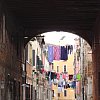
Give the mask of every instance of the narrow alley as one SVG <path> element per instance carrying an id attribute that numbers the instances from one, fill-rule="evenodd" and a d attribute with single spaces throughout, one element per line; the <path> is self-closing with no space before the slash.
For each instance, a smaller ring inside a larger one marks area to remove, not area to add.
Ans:
<path id="1" fill-rule="evenodd" d="M 0 100 L 100 100 L 100 26 L 100 0 L 0 0 Z"/>

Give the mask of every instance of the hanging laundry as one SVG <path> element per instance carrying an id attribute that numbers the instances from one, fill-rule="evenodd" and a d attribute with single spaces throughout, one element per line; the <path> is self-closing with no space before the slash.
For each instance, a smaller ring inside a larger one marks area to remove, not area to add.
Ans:
<path id="1" fill-rule="evenodd" d="M 77 74 L 76 77 L 77 80 L 81 80 L 81 75 L 79 74 Z"/>
<path id="2" fill-rule="evenodd" d="M 70 54 L 70 45 L 68 45 L 68 54 Z"/>
<path id="3" fill-rule="evenodd" d="M 71 54 L 73 51 L 73 45 L 68 45 L 68 54 Z"/>
<path id="4" fill-rule="evenodd" d="M 57 73 L 54 72 L 54 79 L 58 78 L 57 77 Z"/>
<path id="5" fill-rule="evenodd" d="M 66 74 L 63 74 L 63 79 L 66 79 Z"/>
<path id="6" fill-rule="evenodd" d="M 61 60 L 64 60 L 64 54 L 65 50 L 64 46 L 61 46 Z"/>
<path id="7" fill-rule="evenodd" d="M 61 73 L 60 75 L 59 82 L 59 83 L 62 87 L 62 82 L 63 78 Z"/>
<path id="8" fill-rule="evenodd" d="M 57 72 L 57 78 L 59 81 L 60 76 L 59 72 L 58 74 Z"/>
<path id="9" fill-rule="evenodd" d="M 57 85 L 58 81 L 57 79 L 54 79 L 53 83 L 55 84 L 53 85 Z"/>
<path id="10" fill-rule="evenodd" d="M 73 45 L 70 46 L 71 52 L 72 54 L 73 51 Z"/>
<path id="11" fill-rule="evenodd" d="M 72 88 L 76 88 L 76 82 L 74 80 L 72 83 Z"/>
<path id="12" fill-rule="evenodd" d="M 62 92 L 62 87 L 58 87 L 58 93 Z"/>
<path id="13" fill-rule="evenodd" d="M 49 45 L 48 48 L 48 60 L 51 64 L 53 61 L 53 46 Z"/>
<path id="14" fill-rule="evenodd" d="M 65 86 L 65 81 L 63 81 L 63 86 Z"/>
<path id="15" fill-rule="evenodd" d="M 72 88 L 72 82 L 70 80 L 68 83 L 71 88 Z"/>
<path id="16" fill-rule="evenodd" d="M 53 54 L 54 60 L 60 60 L 60 54 L 61 56 L 60 52 L 61 54 L 60 46 L 53 46 Z"/>
<path id="17" fill-rule="evenodd" d="M 60 80 L 58 83 L 58 87 L 62 87 Z"/>
<path id="18" fill-rule="evenodd" d="M 73 75 L 69 75 L 69 80 L 72 80 L 73 79 Z"/>
<path id="19" fill-rule="evenodd" d="M 66 81 L 70 80 L 69 79 L 69 75 L 67 73 L 66 75 Z"/>
<path id="20" fill-rule="evenodd" d="M 76 80 L 76 75 L 73 75 L 73 79 Z"/>
<path id="21" fill-rule="evenodd" d="M 66 46 L 61 46 L 61 60 L 68 60 L 68 55 L 67 46 L 65 47 Z"/>
<path id="22" fill-rule="evenodd" d="M 63 78 L 63 76 L 64 75 L 60 74 L 60 78 L 59 81 L 62 82 Z"/>
<path id="23" fill-rule="evenodd" d="M 50 80 L 52 80 L 51 76 L 51 72 L 49 72 L 49 85 L 52 86 L 52 81 Z"/>

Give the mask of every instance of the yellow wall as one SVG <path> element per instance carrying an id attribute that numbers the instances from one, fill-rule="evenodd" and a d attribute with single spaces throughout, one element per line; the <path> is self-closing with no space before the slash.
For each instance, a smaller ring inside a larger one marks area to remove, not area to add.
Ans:
<path id="1" fill-rule="evenodd" d="M 57 72 L 57 66 L 59 66 L 59 73 L 63 72 L 63 66 L 66 65 L 67 65 L 67 68 L 68 74 L 74 74 L 74 69 L 73 65 L 74 59 L 74 54 L 72 54 L 68 56 L 68 60 L 66 61 L 53 61 L 54 67 L 54 69 L 53 70 Z M 54 91 L 55 97 L 53 97 L 53 100 L 71 100 L 69 99 L 74 100 L 75 99 L 74 92 L 74 90 L 70 88 L 66 89 L 63 90 L 67 90 L 67 95 L 65 98 L 64 93 L 65 92 L 61 92 L 60 95 L 59 99 L 58 97 L 58 86 L 57 85 L 53 85 L 52 88 Z"/>
<path id="2" fill-rule="evenodd" d="M 68 74 L 74 74 L 73 64 L 74 60 L 74 54 L 72 54 L 68 56 L 68 60 L 66 61 L 61 61 L 63 60 L 58 61 L 54 60 L 53 62 L 54 66 L 54 69 L 53 70 L 57 72 L 57 66 L 59 66 L 59 71 L 60 73 L 63 72 L 63 66 L 66 65 L 67 65 Z"/>

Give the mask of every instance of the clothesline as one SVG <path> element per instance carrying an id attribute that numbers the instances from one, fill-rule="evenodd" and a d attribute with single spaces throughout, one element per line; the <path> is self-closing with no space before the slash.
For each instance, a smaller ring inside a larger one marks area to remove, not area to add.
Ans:
<path id="1" fill-rule="evenodd" d="M 68 46 L 73 44 L 60 45 L 61 44 L 57 45 L 58 44 L 52 44 L 48 43 L 47 45 L 54 46 Z"/>
<path id="2" fill-rule="evenodd" d="M 49 62 L 53 62 L 53 60 L 68 60 L 68 54 L 71 54 L 73 51 L 73 45 L 64 46 L 60 46 L 48 45 L 48 60 Z"/>

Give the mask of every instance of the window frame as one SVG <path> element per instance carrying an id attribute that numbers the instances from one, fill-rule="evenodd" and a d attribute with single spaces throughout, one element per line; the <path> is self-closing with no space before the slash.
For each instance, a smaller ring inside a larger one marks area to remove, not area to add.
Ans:
<path id="1" fill-rule="evenodd" d="M 64 95 L 66 98 L 67 94 L 67 90 L 64 90 Z"/>
<path id="2" fill-rule="evenodd" d="M 59 66 L 57 66 L 57 72 L 59 72 Z"/>

